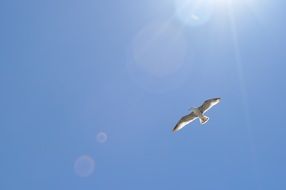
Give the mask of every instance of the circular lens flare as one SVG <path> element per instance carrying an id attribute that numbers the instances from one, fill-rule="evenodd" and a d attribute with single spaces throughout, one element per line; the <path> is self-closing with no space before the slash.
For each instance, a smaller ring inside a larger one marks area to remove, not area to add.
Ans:
<path id="1" fill-rule="evenodd" d="M 108 138 L 106 133 L 104 132 L 99 132 L 96 137 L 97 141 L 100 143 L 104 143 L 108 140 L 106 139 Z"/>
<path id="2" fill-rule="evenodd" d="M 163 21 L 164 22 L 154 22 L 147 25 L 137 34 L 134 40 L 133 47 L 133 55 L 135 66 L 139 69 L 154 76 L 164 78 L 178 71 L 183 66 L 186 50 L 186 41 L 182 32 L 181 28 L 180 28 L 172 23 Z"/>
<path id="3" fill-rule="evenodd" d="M 75 161 L 74 166 L 74 170 L 77 175 L 81 177 L 87 177 L 91 175 L 94 171 L 95 166 L 95 162 L 91 156 L 86 155 L 82 155 Z"/>

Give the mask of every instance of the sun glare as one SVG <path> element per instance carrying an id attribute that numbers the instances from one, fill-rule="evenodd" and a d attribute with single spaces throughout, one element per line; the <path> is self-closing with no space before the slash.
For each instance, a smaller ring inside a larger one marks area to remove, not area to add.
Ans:
<path id="1" fill-rule="evenodd" d="M 252 5 L 254 0 L 174 0 L 175 12 L 176 17 L 183 23 L 187 25 L 194 26 L 202 25 L 208 22 L 213 16 L 215 11 L 217 12 L 224 11 L 225 11 L 231 8 L 232 9 L 239 7 L 244 4 L 248 6 L 249 7 L 251 3 Z"/>
<path id="2" fill-rule="evenodd" d="M 213 12 L 214 5 L 213 7 L 213 5 L 214 1 L 210 0 L 175 0 L 175 7 L 176 15 L 178 18 L 180 20 L 185 24 L 194 26 L 201 25 L 205 23 L 210 19 Z"/>

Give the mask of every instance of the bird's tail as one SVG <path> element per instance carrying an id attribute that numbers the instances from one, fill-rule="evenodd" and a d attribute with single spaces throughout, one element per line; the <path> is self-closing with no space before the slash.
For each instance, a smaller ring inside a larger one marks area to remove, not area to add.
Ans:
<path id="1" fill-rule="evenodd" d="M 203 124 L 204 124 L 210 119 L 206 116 L 203 116 L 198 119 L 200 119 L 200 123 Z"/>

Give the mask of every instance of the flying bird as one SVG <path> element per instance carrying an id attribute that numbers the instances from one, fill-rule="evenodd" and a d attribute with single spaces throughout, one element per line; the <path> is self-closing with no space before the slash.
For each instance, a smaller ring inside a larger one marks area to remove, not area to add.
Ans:
<path id="1" fill-rule="evenodd" d="M 206 112 L 215 105 L 219 103 L 221 99 L 222 98 L 213 98 L 205 101 L 204 102 L 200 107 L 196 108 L 192 107 L 192 111 L 190 114 L 186 115 L 181 118 L 173 129 L 173 132 L 177 132 L 178 131 L 188 124 L 195 120 L 195 119 L 199 118 L 201 124 L 205 124 L 209 119 L 208 117 L 203 114 Z"/>

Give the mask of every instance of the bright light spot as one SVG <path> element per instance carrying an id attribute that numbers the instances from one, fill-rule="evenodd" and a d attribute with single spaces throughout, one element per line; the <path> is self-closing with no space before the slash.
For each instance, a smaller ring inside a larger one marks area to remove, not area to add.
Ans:
<path id="1" fill-rule="evenodd" d="M 100 143 L 104 143 L 108 140 L 106 139 L 108 138 L 106 133 L 104 132 L 99 132 L 96 137 L 97 141 Z"/>
<path id="2" fill-rule="evenodd" d="M 166 77 L 174 73 L 179 70 L 184 63 L 185 53 L 186 55 L 186 41 L 182 32 L 182 28 L 176 24 L 166 21 L 161 22 L 155 22 L 148 25 L 143 28 L 137 35 L 134 40 L 133 46 L 133 50 L 134 66 L 143 71 L 153 76 L 158 77 Z"/>
<path id="3" fill-rule="evenodd" d="M 76 174 L 81 177 L 87 177 L 91 175 L 94 171 L 95 166 L 95 162 L 90 156 L 86 155 L 82 155 L 75 161 L 74 165 L 74 169 Z"/>
<path id="4" fill-rule="evenodd" d="M 214 7 L 216 0 L 175 0 L 175 7 L 176 15 L 178 18 L 180 20 L 185 24 L 192 26 L 195 26 L 202 25 L 209 21 L 213 13 Z M 223 0 L 218 0 L 221 1 Z"/>
<path id="5" fill-rule="evenodd" d="M 240 10 L 237 12 L 241 13 L 250 9 L 254 10 L 254 13 L 259 13 L 262 3 L 265 7 L 269 7 L 269 0 L 174 0 L 174 8 L 175 14 L 178 19 L 179 20 L 186 25 L 193 26 L 199 26 L 205 24 L 212 19 L 212 17 L 220 15 L 216 13 L 232 12 L 236 10 Z"/>

